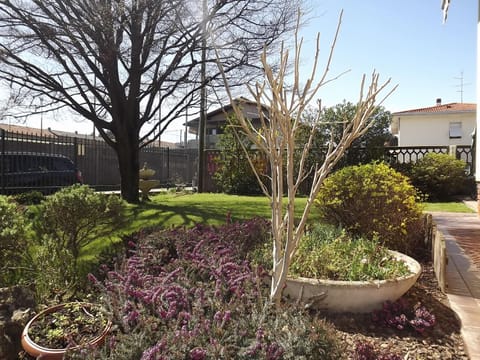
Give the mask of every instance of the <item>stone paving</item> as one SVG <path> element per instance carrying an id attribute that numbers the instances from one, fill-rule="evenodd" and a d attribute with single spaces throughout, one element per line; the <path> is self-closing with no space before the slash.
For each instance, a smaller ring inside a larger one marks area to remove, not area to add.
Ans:
<path id="1" fill-rule="evenodd" d="M 444 234 L 448 259 L 447 274 L 447 294 L 451 307 L 461 320 L 462 328 L 462 333 L 470 360 L 480 360 L 480 216 L 476 213 L 441 213 L 433 212 L 432 217 L 438 228 Z"/>

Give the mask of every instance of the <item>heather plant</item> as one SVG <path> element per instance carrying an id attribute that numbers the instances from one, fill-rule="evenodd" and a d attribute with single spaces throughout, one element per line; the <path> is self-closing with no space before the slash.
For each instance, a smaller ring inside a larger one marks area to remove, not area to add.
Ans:
<path id="1" fill-rule="evenodd" d="M 434 326 L 436 320 L 435 315 L 431 314 L 426 307 L 419 303 L 417 303 L 412 308 L 404 298 L 401 298 L 394 302 L 389 301 L 385 302 L 381 310 L 377 310 L 372 313 L 372 319 L 375 323 L 380 324 L 399 330 L 413 329 L 417 332 L 422 333 Z"/>
<path id="2" fill-rule="evenodd" d="M 421 248 L 421 242 L 424 238 L 422 207 L 417 201 L 417 193 L 407 177 L 394 170 L 384 163 L 372 163 L 370 164 L 346 167 L 332 174 L 325 181 L 315 201 L 321 218 L 327 223 L 343 227 L 348 233 L 369 238 L 377 237 L 382 245 L 394 250 L 413 255 Z"/>
<path id="3" fill-rule="evenodd" d="M 402 357 L 397 354 L 392 353 L 385 351 L 378 351 L 372 343 L 368 342 L 358 342 L 355 346 L 354 354 L 353 356 L 353 360 L 402 360 Z"/>
<path id="4" fill-rule="evenodd" d="M 325 359 L 341 359 L 341 349 L 327 326 L 322 320 L 294 309 L 282 308 L 278 314 L 268 303 L 268 289 L 263 282 L 264 271 L 245 260 L 245 252 L 265 241 L 264 236 L 268 236 L 269 224 L 260 218 L 242 223 L 230 223 L 220 227 L 212 227 L 199 225 L 191 229 L 172 229 L 152 233 L 131 244 L 130 255 L 116 270 L 108 270 L 104 281 L 99 281 L 91 275 L 92 280 L 100 290 L 101 298 L 110 309 L 118 331 L 114 333 L 111 341 L 91 358 L 132 358 L 148 360 L 165 359 L 280 359 L 313 358 L 319 354 Z"/>
<path id="5" fill-rule="evenodd" d="M 20 280 L 21 274 L 25 270 L 27 249 L 26 232 L 26 223 L 23 213 L 16 204 L 7 197 L 0 195 L 0 287 L 5 287 L 16 283 Z"/>

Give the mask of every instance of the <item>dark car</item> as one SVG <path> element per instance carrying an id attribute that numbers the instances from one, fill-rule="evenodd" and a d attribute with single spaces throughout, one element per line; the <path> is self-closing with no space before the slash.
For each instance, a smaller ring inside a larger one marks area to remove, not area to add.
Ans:
<path id="1" fill-rule="evenodd" d="M 81 172 L 76 168 L 74 163 L 67 157 L 62 155 L 52 154 L 17 152 L 7 152 L 0 155 L 0 191 L 5 194 L 19 193 L 32 190 L 36 190 L 46 194 L 51 193 L 63 187 L 72 185 L 76 183 L 82 183 L 82 179 Z"/>

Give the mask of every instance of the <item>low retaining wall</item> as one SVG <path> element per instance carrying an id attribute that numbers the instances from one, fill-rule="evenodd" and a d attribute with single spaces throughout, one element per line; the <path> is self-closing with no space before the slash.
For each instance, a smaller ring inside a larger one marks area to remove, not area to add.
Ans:
<path id="1" fill-rule="evenodd" d="M 434 271 L 440 288 L 445 294 L 447 286 L 446 273 L 446 268 L 448 264 L 448 260 L 445 243 L 445 239 L 441 231 L 440 232 L 434 224 L 433 228 L 432 247 L 432 255 L 433 265 Z"/>
<path id="2" fill-rule="evenodd" d="M 446 250 L 445 239 L 443 233 L 439 231 L 435 223 L 433 222 L 432 215 L 427 213 L 425 216 L 425 222 L 424 226 L 425 232 L 425 246 L 431 250 L 431 258 L 433 265 L 434 270 L 440 289 L 445 293 L 447 288 L 446 273 L 446 268 L 448 264 L 448 258 Z"/>

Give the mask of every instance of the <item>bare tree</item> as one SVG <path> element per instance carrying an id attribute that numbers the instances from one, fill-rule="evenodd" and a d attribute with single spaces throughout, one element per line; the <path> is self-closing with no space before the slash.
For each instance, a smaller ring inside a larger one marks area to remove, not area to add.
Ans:
<path id="1" fill-rule="evenodd" d="M 6 89 L 0 88 L 0 92 L 5 92 L 5 97 L 2 101 L 0 105 L 0 120 L 4 120 L 6 118 L 13 116 L 12 114 L 21 104 L 21 100 L 18 94 L 14 93 L 12 89 L 4 88 Z"/>
<path id="2" fill-rule="evenodd" d="M 379 86 L 379 75 L 374 72 L 367 87 L 365 75 L 361 81 L 360 94 L 355 113 L 345 124 L 340 138 L 336 141 L 331 141 L 324 161 L 311 168 L 305 168 L 306 161 L 317 127 L 312 125 L 310 134 L 303 147 L 300 159 L 296 156 L 296 143 L 297 133 L 302 130 L 302 114 L 322 86 L 335 79 L 327 79 L 333 51 L 341 22 L 341 17 L 329 55 L 327 63 L 319 79 L 317 80 L 317 66 L 319 55 L 319 41 L 317 36 L 317 50 L 311 73 L 302 86 L 300 75 L 300 60 L 302 40 L 298 40 L 298 31 L 295 37 L 293 84 L 287 90 L 289 58 L 289 51 L 284 48 L 280 53 L 280 68 L 275 72 L 267 60 L 266 52 L 262 57 L 262 65 L 265 73 L 263 82 L 249 88 L 251 94 L 257 102 L 261 123 L 260 128 L 256 128 L 244 115 L 239 104 L 230 100 L 243 131 L 269 161 L 270 173 L 267 181 L 258 173 L 249 157 L 250 164 L 265 194 L 270 200 L 272 213 L 273 253 L 273 271 L 270 296 L 273 302 L 279 303 L 291 261 L 304 234 L 307 219 L 315 199 L 325 178 L 355 139 L 363 135 L 373 123 L 372 115 L 386 96 L 377 103 L 377 96 L 388 86 L 390 79 Z M 305 207 L 298 223 L 294 222 L 295 208 L 295 199 L 301 183 L 313 172 L 313 181 Z M 323 121 L 319 117 L 315 122 L 318 127 Z M 267 105 L 268 113 L 263 109 L 262 104 Z M 286 193 L 287 199 L 284 207 L 284 197 Z"/>
<path id="3" fill-rule="evenodd" d="M 212 17 L 208 22 L 203 23 L 200 56 L 201 67 L 199 77 L 202 83 L 208 85 L 203 87 L 200 92 L 198 142 L 199 148 L 198 187 L 199 193 L 204 190 L 205 163 L 206 113 L 209 104 L 207 96 L 208 89 L 218 97 L 219 92 L 223 94 L 224 83 L 218 71 L 217 60 L 223 64 L 225 73 L 231 87 L 242 86 L 260 75 L 262 70 L 259 66 L 260 55 L 266 45 L 271 53 L 278 48 L 280 38 L 294 29 L 295 25 L 295 14 L 302 5 L 302 0 L 248 0 L 244 1 L 226 1 L 225 6 Z M 218 4 L 218 0 L 202 0 L 197 2 L 197 14 L 207 14 Z"/>
<path id="4" fill-rule="evenodd" d="M 41 107 L 50 110 L 68 108 L 92 122 L 103 138 L 116 152 L 120 169 L 122 197 L 130 202 L 138 201 L 139 148 L 151 142 L 163 132 L 172 121 L 183 116 L 187 109 L 198 102 L 198 90 L 219 76 L 218 70 L 204 79 L 199 78 L 199 71 L 201 40 L 207 28 L 218 44 L 228 28 L 237 38 L 237 43 L 224 41 L 221 47 L 227 73 L 248 64 L 255 48 L 253 40 L 257 36 L 263 42 L 271 37 L 277 37 L 286 31 L 286 15 L 276 17 L 265 13 L 269 4 L 280 3 L 280 0 L 212 0 L 207 13 L 197 13 L 197 1 L 181 0 L 160 1 L 156 0 L 5 0 L 0 3 L 0 78 L 22 91 L 24 100 L 33 104 L 40 96 L 45 99 Z M 254 11 L 264 11 L 262 22 L 255 24 Z M 146 124 L 150 124 L 149 130 L 141 132 Z M 205 58 L 205 63 L 212 63 L 212 59 Z M 249 16 L 253 20 L 248 27 Z M 244 41 L 245 47 L 238 45 Z M 243 37 L 236 36 L 243 32 Z"/>

